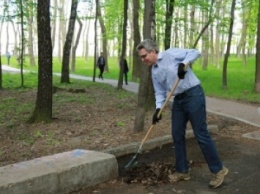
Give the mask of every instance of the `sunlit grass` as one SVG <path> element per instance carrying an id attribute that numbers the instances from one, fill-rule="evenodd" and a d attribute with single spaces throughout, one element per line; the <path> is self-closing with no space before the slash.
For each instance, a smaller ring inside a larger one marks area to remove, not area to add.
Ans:
<path id="1" fill-rule="evenodd" d="M 222 81 L 223 77 L 222 66 L 223 62 L 221 62 L 221 67 L 219 68 L 211 64 L 208 65 L 207 70 L 202 69 L 201 60 L 198 60 L 193 66 L 194 71 L 201 81 L 203 87 L 207 96 L 211 96 L 228 99 L 235 100 L 239 100 L 260 103 L 260 94 L 254 94 L 255 68 L 255 57 L 253 56 L 247 58 L 247 64 L 245 65 L 242 64 L 242 59 L 232 56 L 229 59 L 227 69 L 227 88 L 223 90 Z M 94 70 L 94 61 L 93 57 L 89 57 L 86 61 L 83 57 L 77 57 L 76 64 L 76 71 L 69 73 L 92 77 Z M 118 80 L 119 70 L 118 59 L 115 57 L 110 57 L 108 62 L 109 66 L 109 71 L 105 72 L 103 76 L 107 79 L 113 79 Z M 3 74 L 3 88 L 20 88 L 21 79 L 19 75 L 7 74 Z M 24 85 L 26 88 L 35 87 L 37 86 L 37 73 L 29 73 L 31 74 L 24 74 Z M 53 58 L 53 72 L 61 72 L 61 61 L 57 58 Z M 24 69 L 32 71 L 37 72 L 37 66 L 32 66 L 28 65 L 28 59 L 26 59 Z M 87 81 L 77 81 L 74 87 L 84 87 L 84 83 Z M 60 77 L 54 76 L 53 81 L 54 85 L 60 84 Z M 13 58 L 11 61 L 11 66 L 19 68 L 16 61 Z M 129 77 L 129 81 L 131 81 L 131 69 L 130 67 Z M 96 75 L 98 75 L 99 70 L 96 68 Z M 121 94 L 120 98 L 124 98 L 125 96 Z M 4 57 L 2 57 L 2 61 L 4 64 Z M 63 83 L 62 87 L 67 87 Z M 77 83 L 80 86 L 76 86 Z M 101 87 L 102 84 L 98 86 Z M 74 80 L 71 82 L 75 82 Z"/>
<path id="2" fill-rule="evenodd" d="M 222 80 L 223 76 L 222 67 L 218 69 L 213 65 L 208 65 L 207 70 L 202 70 L 201 66 L 197 64 L 193 66 L 193 69 L 201 81 L 204 89 L 207 96 L 211 96 L 228 99 L 235 100 L 239 100 L 260 103 L 260 94 L 254 93 L 255 69 L 255 57 L 249 58 L 245 67 L 242 63 L 240 58 L 231 57 L 228 64 L 227 71 L 227 89 L 223 89 L 222 84 Z"/>

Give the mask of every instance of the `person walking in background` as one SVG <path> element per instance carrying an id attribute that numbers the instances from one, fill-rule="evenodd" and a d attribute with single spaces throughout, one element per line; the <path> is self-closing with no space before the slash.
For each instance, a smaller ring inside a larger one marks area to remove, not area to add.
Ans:
<path id="1" fill-rule="evenodd" d="M 213 173 L 213 177 L 209 184 L 211 188 L 219 187 L 223 182 L 225 177 L 228 173 L 228 169 L 223 166 L 213 141 L 208 132 L 206 120 L 206 108 L 205 95 L 200 83 L 200 81 L 189 66 L 189 64 L 193 63 L 201 54 L 197 49 L 189 49 L 171 48 L 160 53 L 157 44 L 152 40 L 148 39 L 141 42 L 136 48 L 140 57 L 146 65 L 151 67 L 152 79 L 155 92 L 156 105 L 156 109 L 152 119 L 152 123 L 155 124 L 163 117 L 158 115 L 162 106 L 166 99 L 167 93 L 171 89 L 178 79 L 180 79 L 180 81 L 174 92 L 174 100 L 171 112 L 172 132 L 172 136 L 174 145 L 175 159 L 175 173 L 170 175 L 169 176 L 169 181 L 174 182 L 190 179 L 189 164 L 187 158 L 185 137 L 185 133 L 187 122 L 190 121 L 197 141 L 207 163 L 210 171 Z"/>
<path id="2" fill-rule="evenodd" d="M 11 55 L 8 51 L 6 54 L 7 61 L 8 67 L 10 65 L 10 61 Z"/>
<path id="3" fill-rule="evenodd" d="M 100 71 L 99 75 L 99 79 L 102 79 L 103 81 L 103 76 L 104 68 L 106 64 L 105 57 L 104 59 L 103 52 L 101 52 L 99 57 L 98 58 L 97 65 Z"/>
<path id="4" fill-rule="evenodd" d="M 128 65 L 126 58 L 124 58 L 124 68 L 123 66 L 124 73 L 123 71 L 125 78 L 125 84 L 128 85 L 128 76 L 127 78 L 128 75 L 127 74 L 129 70 Z"/>

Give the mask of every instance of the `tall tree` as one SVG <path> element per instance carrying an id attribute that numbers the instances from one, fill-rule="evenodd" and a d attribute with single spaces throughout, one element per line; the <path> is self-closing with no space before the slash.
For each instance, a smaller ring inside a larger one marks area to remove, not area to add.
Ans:
<path id="1" fill-rule="evenodd" d="M 52 10 L 53 10 L 52 13 L 52 18 L 51 16 L 52 20 L 52 46 L 54 50 L 56 38 L 56 27 L 57 19 L 57 15 L 58 5 L 57 7 L 58 3 L 58 0 L 54 0 L 54 2 Z"/>
<path id="2" fill-rule="evenodd" d="M 66 19 L 65 14 L 66 16 L 65 9 L 65 0 L 60 0 L 58 12 L 59 12 L 59 27 L 58 32 L 59 30 L 58 37 L 58 57 L 59 61 L 62 61 L 62 50 L 64 46 L 66 38 Z"/>
<path id="3" fill-rule="evenodd" d="M 207 29 L 209 28 L 205 29 L 204 34 L 202 37 L 202 51 L 203 55 L 202 62 L 202 67 L 205 71 L 207 68 L 209 57 L 209 29 Z M 202 13 L 203 22 L 204 21 L 206 22 L 207 18 L 209 18 L 210 12 L 206 12 L 206 11 Z"/>
<path id="4" fill-rule="evenodd" d="M 15 29 L 15 26 L 14 21 L 11 21 L 12 26 L 14 35 L 13 40 L 14 38 L 14 45 L 13 56 L 16 56 L 17 58 L 17 46 L 18 48 L 17 42 L 18 36 L 17 38 L 18 32 L 19 31 Z"/>
<path id="5" fill-rule="evenodd" d="M 251 6 L 248 6 L 248 1 L 242 1 L 242 19 L 241 24 L 242 22 L 241 34 L 240 39 L 238 43 L 237 50 L 237 56 L 241 56 L 242 58 L 243 65 L 246 65 L 246 52 L 245 54 L 247 38 L 248 24 L 249 20 L 248 20 L 251 10 Z"/>
<path id="6" fill-rule="evenodd" d="M 71 49 L 72 41 L 74 33 L 75 24 L 77 13 L 78 0 L 72 0 L 70 16 L 69 25 L 67 34 L 66 39 L 63 50 L 62 63 L 61 81 L 61 83 L 70 83 L 69 76 L 69 65 Z"/>
<path id="7" fill-rule="evenodd" d="M 257 28 L 257 34 L 256 51 L 256 64 L 255 81 L 254 92 L 256 93 L 260 93 L 260 3 L 258 3 L 258 15 L 257 19 L 258 17 Z"/>
<path id="8" fill-rule="evenodd" d="M 72 49 L 72 59 L 71 68 L 72 72 L 75 72 L 76 60 L 76 52 L 78 45 L 82 29 L 82 25 L 83 25 L 80 18 L 77 16 L 77 20 L 79 24 L 79 28 L 76 39 L 75 43 Z"/>
<path id="9" fill-rule="evenodd" d="M 94 32 L 94 57 L 93 72 L 93 82 L 95 82 L 96 73 L 97 55 L 97 28 L 98 12 L 98 6 L 96 5 L 99 5 L 99 0 L 95 0 L 96 6 L 95 15 L 94 30 L 95 34 Z"/>
<path id="10" fill-rule="evenodd" d="M 104 23 L 104 20 L 101 13 L 101 9 L 100 2 L 99 3 L 97 6 L 97 11 L 98 9 L 97 15 L 98 13 L 98 19 L 100 24 L 102 37 L 102 49 L 103 55 L 105 58 L 106 64 L 105 69 L 108 73 L 109 71 L 108 59 L 107 55 L 108 57 L 107 46 L 107 36 L 106 27 Z"/>
<path id="11" fill-rule="evenodd" d="M 38 83 L 37 94 L 36 105 L 33 114 L 29 120 L 30 123 L 39 122 L 52 122 L 52 45 L 51 38 L 50 15 L 50 0 L 38 0 L 37 13 L 38 40 L 38 66 L 39 64 L 38 73 Z"/>
<path id="12" fill-rule="evenodd" d="M 34 51 L 33 47 L 35 46 L 33 44 L 34 40 L 33 31 L 35 7 L 34 1 L 32 0 L 29 1 L 27 0 L 25 4 L 26 12 L 25 17 L 27 21 L 27 25 L 26 25 L 28 32 L 28 42 L 27 47 L 28 45 L 28 51 L 30 63 L 31 66 L 35 66 L 35 62 Z"/>
<path id="13" fill-rule="evenodd" d="M 20 51 L 21 51 L 19 55 L 19 60 L 18 60 L 20 64 L 20 68 L 21 82 L 21 87 L 25 86 L 24 85 L 23 67 L 24 61 L 24 47 L 25 43 L 24 26 L 24 17 L 23 0 L 20 0 L 19 3 L 20 12 L 20 16 L 21 20 L 20 19 L 21 31 L 21 46 Z"/>
<path id="14" fill-rule="evenodd" d="M 133 57 L 132 74 L 132 80 L 135 81 L 138 79 L 136 78 L 140 78 L 142 74 L 140 73 L 143 73 L 139 70 L 142 68 L 142 62 L 136 51 L 136 48 L 138 44 L 139 44 L 141 40 L 140 29 L 138 21 L 139 21 L 139 16 L 140 4 L 139 0 L 132 1 L 133 3 L 133 38 L 134 42 L 133 49 Z"/>
<path id="15" fill-rule="evenodd" d="M 169 47 L 170 49 L 171 37 L 171 33 L 173 18 L 174 2 L 176 0 L 166 0 L 166 12 L 165 19 L 166 23 L 165 28 L 164 45 L 166 51 Z"/>
<path id="16" fill-rule="evenodd" d="M 196 36 L 194 36 L 196 29 L 197 26 L 195 20 L 196 22 L 195 17 L 195 10 L 196 10 L 195 8 L 196 6 L 194 2 L 191 6 L 190 15 L 190 29 L 188 33 L 189 39 L 190 40 L 188 45 L 189 49 L 192 45 L 194 41 L 194 37 Z"/>
<path id="17" fill-rule="evenodd" d="M 215 35 L 215 45 L 214 47 L 215 53 L 214 52 L 215 56 L 214 54 L 213 64 L 218 68 L 220 68 L 220 59 L 221 55 L 220 42 L 220 21 L 218 20 L 216 20 L 216 26 L 215 30 L 216 28 Z M 217 18 L 220 18 L 220 12 L 222 1 L 223 0 L 217 0 L 216 3 L 216 13 L 215 13 Z"/>
<path id="18" fill-rule="evenodd" d="M 222 85 L 223 89 L 227 89 L 227 69 L 228 59 L 230 54 L 230 50 L 232 38 L 233 29 L 234 15 L 236 0 L 232 0 L 231 8 L 229 31 L 227 46 L 227 47 L 224 59 L 223 66 L 223 70 Z"/>
<path id="19" fill-rule="evenodd" d="M 119 76 L 117 89 L 122 89 L 123 84 L 123 80 L 124 64 L 124 59 L 126 55 L 126 51 L 127 37 L 127 24 L 128 16 L 127 18 L 128 4 L 128 0 L 124 0 L 124 16 L 123 27 L 122 32 L 123 30 L 122 43 L 122 48 L 120 58 L 120 71 Z"/>
<path id="20" fill-rule="evenodd" d="M 213 7 L 215 0 L 211 0 L 209 14 L 209 18 L 205 25 L 203 27 L 194 43 L 193 48 L 196 48 L 199 40 L 204 33 L 212 22 L 214 18 L 213 17 Z"/>
<path id="21" fill-rule="evenodd" d="M 145 114 L 148 109 L 149 108 L 154 107 L 154 92 L 152 84 L 151 75 L 151 68 L 147 67 L 146 65 L 142 64 L 142 69 L 141 67 L 142 75 L 140 81 L 138 93 L 138 99 L 135 119 L 133 131 L 140 131 L 144 129 L 144 122 Z M 143 23 L 144 21 L 143 28 L 143 35 L 144 39 L 155 39 L 155 0 L 145 0 L 144 18 Z"/>

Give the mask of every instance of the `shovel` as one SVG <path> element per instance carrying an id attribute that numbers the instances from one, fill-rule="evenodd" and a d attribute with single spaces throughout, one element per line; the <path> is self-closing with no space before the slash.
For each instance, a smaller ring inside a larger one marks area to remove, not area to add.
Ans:
<path id="1" fill-rule="evenodd" d="M 142 152 L 142 147 L 144 143 L 149 135 L 151 131 L 155 125 L 156 124 L 152 124 L 147 132 L 145 136 L 141 142 L 141 143 L 137 152 L 131 160 L 125 167 L 125 169 L 128 169 L 133 167 L 137 165 L 138 161 L 138 158 L 139 156 Z M 157 116 L 160 117 L 160 114 L 161 116 L 163 110 L 168 103 L 176 88 L 180 81 L 180 79 L 178 78 L 171 90 L 166 99 Z"/>

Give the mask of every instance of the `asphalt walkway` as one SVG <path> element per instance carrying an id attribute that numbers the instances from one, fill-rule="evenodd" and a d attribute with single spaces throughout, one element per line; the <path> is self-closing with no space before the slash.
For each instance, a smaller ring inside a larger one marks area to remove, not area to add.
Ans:
<path id="1" fill-rule="evenodd" d="M 206 97 L 206 102 L 207 110 L 208 112 L 228 117 L 250 124 L 255 126 L 260 127 L 260 107 L 255 105 L 243 103 L 239 103 L 234 101 L 226 100 L 210 97 Z M 129 82 L 128 85 L 123 85 L 123 88 L 128 91 L 136 93 L 138 92 L 139 83 Z M 118 83 L 118 80 L 106 79 L 106 77 L 104 80 L 96 78 L 95 81 L 103 83 L 113 85 L 111 86 L 117 87 Z M 94 79 L 91 77 L 83 76 L 72 74 L 70 76 L 71 78 L 91 81 Z M 18 72 L 21 70 L 6 65 L 2 65 L 2 70 L 5 71 L 14 72 Z M 60 76 L 60 73 L 54 73 L 54 75 Z M 260 139 L 260 133 L 256 136 L 259 136 L 259 141 Z M 105 73 L 104 76 L 105 77 Z"/>

